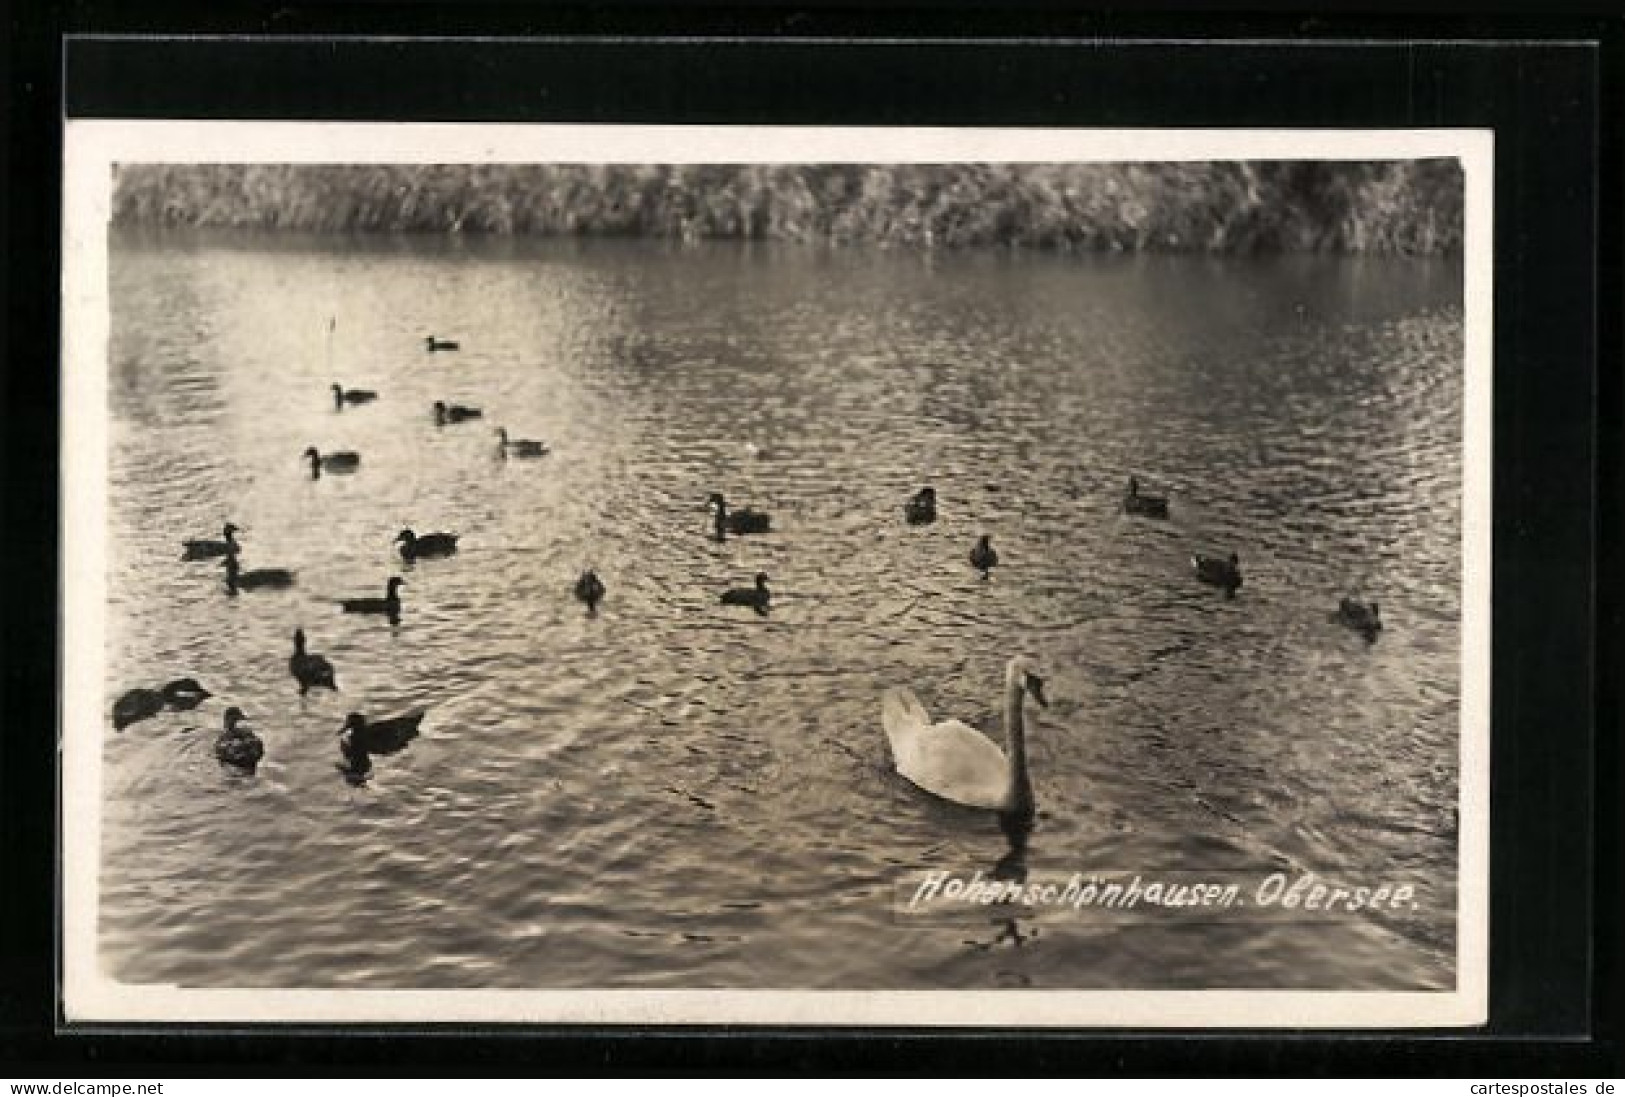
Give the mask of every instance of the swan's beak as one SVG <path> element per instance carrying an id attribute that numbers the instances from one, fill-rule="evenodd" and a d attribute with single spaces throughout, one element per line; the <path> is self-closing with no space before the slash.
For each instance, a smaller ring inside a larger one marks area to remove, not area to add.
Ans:
<path id="1" fill-rule="evenodd" d="M 1044 681 L 1036 675 L 1029 674 L 1026 679 L 1027 689 L 1035 701 L 1042 707 L 1047 708 L 1048 702 L 1044 692 Z"/>

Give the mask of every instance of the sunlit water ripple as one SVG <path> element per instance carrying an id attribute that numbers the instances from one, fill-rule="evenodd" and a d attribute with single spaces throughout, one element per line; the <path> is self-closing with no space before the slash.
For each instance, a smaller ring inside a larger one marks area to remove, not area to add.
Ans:
<path id="1" fill-rule="evenodd" d="M 191 672 L 218 695 L 208 705 L 105 734 L 102 950 L 119 980 L 216 986 L 1436 988 L 1453 984 L 1458 718 L 1461 287 L 1456 265 L 1398 261 L 1250 261 L 909 254 L 729 246 L 447 244 L 423 241 L 117 242 L 113 250 L 110 700 L 124 689 Z M 892 683 L 997 735 L 1001 667 L 1018 650 L 1040 653 L 1053 674 L 1031 746 L 1040 817 L 1024 858 L 1029 874 L 1310 871 L 1349 882 L 1413 883 L 1423 898 L 1416 913 L 1315 920 L 1127 920 L 1046 910 L 1018 942 L 1001 916 L 931 920 L 893 913 L 894 889 L 923 869 L 990 873 L 1009 847 L 992 819 L 930 800 L 891 774 L 877 698 Z M 427 705 L 423 737 L 353 788 L 336 771 L 336 729 L 352 707 L 375 714 Z M 227 597 L 218 566 L 178 560 L 183 536 L 214 536 L 228 518 L 243 528 L 244 566 L 295 568 L 294 590 Z M 268 749 L 257 776 L 224 774 L 210 748 L 224 703 L 247 711 Z M 286 665 L 296 625 L 336 664 L 343 692 L 300 699 Z M 712 542 L 703 500 L 712 489 L 773 514 L 772 534 Z M 459 555 L 402 568 L 390 540 L 402 526 L 461 533 Z M 1191 580 L 1190 552 L 1239 552 L 1247 583 L 1232 602 Z M 1378 597 L 1387 629 L 1372 646 L 1327 618 L 1341 593 Z M 401 624 L 339 614 L 337 598 L 378 593 L 394 573 L 407 578 Z M 1170 522 L 1124 518 L 1117 499 L 1129 474 L 1173 499 Z M 773 576 L 774 610 L 766 619 L 715 602 L 760 569 Z M 362 452 L 359 473 L 311 480 L 299 456 L 306 446 Z M 903 525 L 901 501 L 929 481 L 942 502 L 934 527 Z M 594 619 L 568 596 L 573 578 L 591 564 L 610 589 Z M 501 460 L 495 426 L 554 446 L 542 461 Z M 436 398 L 484 407 L 485 420 L 436 429 L 428 410 Z M 982 583 L 965 558 L 979 532 L 992 532 L 1002 565 Z M 378 389 L 376 404 L 335 411 L 328 384 Z M 463 341 L 457 354 L 425 354 L 428 332 Z"/>

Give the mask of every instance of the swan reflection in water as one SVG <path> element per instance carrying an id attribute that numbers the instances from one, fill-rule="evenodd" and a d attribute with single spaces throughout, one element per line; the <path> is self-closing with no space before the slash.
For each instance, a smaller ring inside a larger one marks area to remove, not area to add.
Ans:
<path id="1" fill-rule="evenodd" d="M 1028 839 L 1034 827 L 1033 815 L 1020 812 L 1001 812 L 998 816 L 999 827 L 1009 844 L 1005 853 L 995 864 L 991 872 L 992 880 L 1023 886 L 1029 874 L 1026 859 Z M 990 906 L 989 924 L 996 927 L 996 933 L 989 940 L 967 939 L 962 943 L 973 951 L 989 951 L 1002 945 L 1019 948 L 1038 937 L 1041 930 L 1035 923 L 1023 933 L 1022 921 L 1033 919 L 1033 913 L 1026 905 L 1007 898 L 1002 898 Z"/>

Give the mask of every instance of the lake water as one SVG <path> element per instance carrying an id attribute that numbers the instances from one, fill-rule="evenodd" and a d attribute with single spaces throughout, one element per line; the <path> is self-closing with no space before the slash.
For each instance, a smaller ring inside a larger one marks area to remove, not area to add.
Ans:
<path id="1" fill-rule="evenodd" d="M 191 673 L 218 696 L 199 710 L 104 730 L 101 950 L 107 972 L 126 983 L 318 987 L 1241 988 L 1430 989 L 1454 985 L 1463 292 L 1456 262 L 1072 257 L 625 243 L 119 239 L 112 246 L 110 622 L 108 696 Z M 1019 865 L 1034 881 L 1108 870 L 1248 882 L 1271 872 L 1416 888 L 1415 910 L 1327 917 L 1236 910 L 1217 917 L 1005 909 L 922 917 L 898 911 L 896 896 L 927 871 L 990 875 Z M 896 684 L 1002 740 L 999 693 L 1006 659 L 1024 651 L 1047 663 L 1050 708 L 1027 711 L 1038 824 L 1018 857 L 993 817 L 933 800 L 894 775 L 878 715 L 881 691 Z M 384 714 L 425 705 L 424 735 L 356 788 L 341 777 L 336 733 L 347 711 Z M 294 568 L 294 589 L 227 596 L 218 566 L 179 560 L 183 537 L 215 537 L 228 519 L 242 528 L 243 566 Z M 254 777 L 224 773 L 211 746 L 225 705 L 240 705 L 266 744 Z M 300 698 L 286 665 L 295 626 L 336 665 L 341 692 Z M 712 490 L 773 515 L 773 533 L 713 541 L 705 501 Z M 459 555 L 403 567 L 390 541 L 403 526 L 460 533 Z M 1232 601 L 1193 580 L 1190 553 L 1239 553 L 1246 584 Z M 392 573 L 406 578 L 401 623 L 340 614 L 337 598 L 379 594 Z M 1328 619 L 1342 594 L 1379 600 L 1386 629 L 1372 645 Z M 1166 522 L 1123 516 L 1119 496 L 1130 474 L 1173 506 Z M 361 452 L 357 474 L 312 479 L 300 455 L 307 446 Z M 766 618 L 717 601 L 763 570 L 776 598 Z M 900 505 L 927 482 L 940 496 L 935 526 L 905 526 Z M 502 460 L 495 427 L 552 445 L 544 460 Z M 588 564 L 606 581 L 606 603 L 590 618 L 569 591 Z M 977 534 L 991 532 L 1002 563 L 984 583 L 966 561 Z M 484 420 L 436 428 L 435 399 L 483 407 Z M 335 411 L 331 382 L 378 390 L 375 404 Z M 461 340 L 459 353 L 426 354 L 426 334 Z"/>

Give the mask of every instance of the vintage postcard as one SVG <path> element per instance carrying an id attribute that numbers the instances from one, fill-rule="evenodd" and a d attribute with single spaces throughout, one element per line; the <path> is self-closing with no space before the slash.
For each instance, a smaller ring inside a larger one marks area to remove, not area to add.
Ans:
<path id="1" fill-rule="evenodd" d="M 62 992 L 67 1023 L 501 1023 L 1226 1027 L 1462 1026 L 1485 1020 L 1487 972 L 1492 140 L 1488 131 L 1057 131 L 71 121 L 66 126 L 63 360 Z"/>

